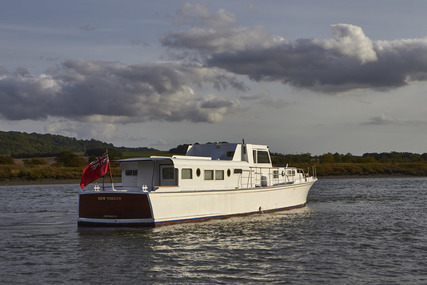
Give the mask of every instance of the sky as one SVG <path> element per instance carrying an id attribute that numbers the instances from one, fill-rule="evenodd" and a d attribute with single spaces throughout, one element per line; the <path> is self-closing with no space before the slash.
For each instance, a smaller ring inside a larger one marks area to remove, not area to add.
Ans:
<path id="1" fill-rule="evenodd" d="M 181 144 L 223 141 L 268 144 L 272 152 L 323 154 L 327 152 L 359 155 L 369 152 L 427 152 L 427 38 L 426 1 L 405 1 L 385 0 L 357 1 L 335 0 L 217 1 L 66 0 L 3 0 L 0 11 L 0 130 L 57 134 L 82 139 L 95 139 L 111 143 L 117 146 L 146 147 L 167 150 Z"/>

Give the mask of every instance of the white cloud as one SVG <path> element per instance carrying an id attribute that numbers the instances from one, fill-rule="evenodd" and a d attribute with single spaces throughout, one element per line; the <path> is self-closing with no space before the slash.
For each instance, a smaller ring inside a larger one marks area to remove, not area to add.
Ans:
<path id="1" fill-rule="evenodd" d="M 314 40 L 315 43 L 317 43 L 327 49 L 335 50 L 344 55 L 357 58 L 362 63 L 374 61 L 378 59 L 371 40 L 366 36 L 360 27 L 348 24 L 337 24 L 330 26 L 333 34 L 333 38 L 321 41 L 322 40 Z"/>
<path id="2" fill-rule="evenodd" d="M 187 2 L 177 15 L 175 22 L 182 25 L 191 25 L 188 30 L 167 33 L 160 38 L 161 43 L 166 46 L 172 48 L 178 48 L 193 49 L 199 51 L 201 54 L 208 55 L 212 53 L 222 53 L 226 52 L 231 53 L 237 51 L 242 51 L 248 48 L 266 48 L 271 47 L 284 40 L 282 37 L 269 35 L 262 26 L 250 27 L 239 27 L 234 14 L 230 12 L 220 9 L 215 13 L 211 13 L 204 7 L 198 4 L 188 4 Z"/>
<path id="3" fill-rule="evenodd" d="M 100 61 L 68 60 L 60 67 L 50 73 L 37 76 L 31 75 L 23 71 L 19 73 L 5 73 L 0 80 L 0 113 L 4 118 L 12 120 L 35 119 L 45 119 L 49 116 L 68 118 L 78 121 L 115 123 L 138 122 L 154 120 L 208 122 L 214 123 L 222 120 L 224 115 L 238 106 L 235 100 L 228 99 L 211 95 L 207 100 L 201 92 L 197 93 L 193 89 L 222 90 L 230 88 L 241 90 L 245 90 L 245 86 L 231 74 L 193 64 L 183 64 L 170 62 L 135 65 L 129 65 Z M 210 102 L 222 102 L 217 106 L 212 104 L 206 105 L 206 100 Z"/>

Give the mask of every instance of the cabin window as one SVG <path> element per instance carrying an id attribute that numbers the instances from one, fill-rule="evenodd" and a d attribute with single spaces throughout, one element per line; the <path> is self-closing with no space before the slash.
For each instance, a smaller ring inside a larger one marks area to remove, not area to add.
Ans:
<path id="1" fill-rule="evenodd" d="M 227 171 L 227 175 L 229 178 L 231 174 L 231 170 L 229 168 Z"/>
<path id="2" fill-rule="evenodd" d="M 138 174 L 138 170 L 134 170 L 128 169 L 125 171 L 125 175 L 128 176 L 137 176 Z"/>
<path id="3" fill-rule="evenodd" d="M 192 169 L 190 168 L 185 168 L 181 170 L 181 178 L 184 179 L 190 179 L 194 178 L 192 176 Z"/>
<path id="4" fill-rule="evenodd" d="M 224 170 L 215 170 L 215 180 L 224 180 Z"/>
<path id="5" fill-rule="evenodd" d="M 212 170 L 205 170 L 204 173 L 204 179 L 207 180 L 213 180 L 214 178 L 214 171 Z"/>
<path id="6" fill-rule="evenodd" d="M 234 169 L 234 174 L 241 174 L 243 172 L 242 169 Z"/>
<path id="7" fill-rule="evenodd" d="M 175 178 L 174 174 L 175 172 L 173 167 L 166 167 L 162 168 L 162 179 L 173 179 Z"/>
<path id="8" fill-rule="evenodd" d="M 295 176 L 295 170 L 288 170 L 288 175 L 291 176 Z"/>
<path id="9" fill-rule="evenodd" d="M 257 163 L 270 163 L 269 154 L 268 156 L 268 151 L 257 151 Z"/>
<path id="10" fill-rule="evenodd" d="M 273 170 L 273 178 L 279 178 L 279 170 Z"/>
<path id="11" fill-rule="evenodd" d="M 199 178 L 201 174 L 201 170 L 198 168 L 196 171 L 197 178 L 198 176 Z"/>
<path id="12" fill-rule="evenodd" d="M 270 159 L 269 156 L 268 151 L 254 150 L 253 151 L 253 159 L 254 163 L 270 163 Z"/>

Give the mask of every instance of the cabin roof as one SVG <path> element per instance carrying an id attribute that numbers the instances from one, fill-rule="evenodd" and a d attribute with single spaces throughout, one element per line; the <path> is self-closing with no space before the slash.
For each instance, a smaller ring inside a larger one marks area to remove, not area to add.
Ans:
<path id="1" fill-rule="evenodd" d="M 145 157 L 122 159 L 116 160 L 114 161 L 121 162 L 131 162 L 154 161 L 167 161 L 175 163 L 183 164 L 187 163 L 185 161 L 198 160 L 199 162 L 204 161 L 242 161 L 241 156 L 241 149 L 238 143 L 211 143 L 207 144 L 198 144 L 190 145 L 185 156 L 179 155 L 175 155 L 171 157 L 165 156 L 157 156 Z M 264 145 L 257 145 L 247 144 L 250 150 L 254 149 L 263 150 L 268 150 L 268 146 Z"/>
<path id="2" fill-rule="evenodd" d="M 145 157 L 131 158 L 125 159 L 113 160 L 116 162 L 131 162 L 146 161 L 150 161 L 157 160 L 155 161 L 167 160 L 171 160 L 171 157 L 163 157 L 157 156 L 159 157 L 150 156 L 152 157 Z"/>
<path id="3" fill-rule="evenodd" d="M 213 143 L 211 144 L 195 144 L 190 147 L 189 148 L 186 154 L 186 156 L 209 157 L 213 160 L 232 160 L 238 144 L 236 143 Z"/>

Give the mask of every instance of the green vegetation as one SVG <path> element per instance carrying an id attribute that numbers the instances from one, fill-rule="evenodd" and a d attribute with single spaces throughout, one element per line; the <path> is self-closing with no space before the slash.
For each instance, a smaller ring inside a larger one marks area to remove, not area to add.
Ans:
<path id="1" fill-rule="evenodd" d="M 12 157 L 8 156 L 0 156 L 0 164 L 7 164 L 9 165 L 14 164 L 14 161 Z"/>
<path id="2" fill-rule="evenodd" d="M 356 163 L 336 163 L 334 164 L 323 164 L 317 165 L 317 173 L 319 177 L 330 176 L 427 176 L 427 163 Z"/>
<path id="3" fill-rule="evenodd" d="M 4 132 L 0 131 L 0 155 L 8 155 L 14 157 L 23 157 L 27 158 L 32 157 L 51 156 L 64 151 L 68 151 L 80 153 L 85 153 L 87 149 L 98 148 L 109 149 L 114 147 L 113 145 L 92 139 L 93 140 L 78 140 L 74 138 L 71 138 L 58 135 L 32 133 L 30 134 L 18 132 Z"/>
<path id="4" fill-rule="evenodd" d="M 309 153 L 294 155 L 287 155 L 276 153 L 272 154 L 272 160 L 275 165 L 284 165 L 288 164 L 294 166 L 306 168 L 316 164 L 318 176 L 409 176 L 427 176 L 427 153 L 421 154 L 416 154 L 405 152 L 393 152 L 389 153 L 367 153 L 360 156 L 355 156 L 349 153 L 344 155 L 336 153 L 335 154 L 329 153 L 318 156 L 313 156 Z"/>
<path id="5" fill-rule="evenodd" d="M 184 155 L 187 151 L 189 144 L 183 144 L 169 150 L 169 153 L 173 154 L 177 154 Z"/>
<path id="6" fill-rule="evenodd" d="M 273 161 L 274 164 L 285 163 L 293 164 L 306 163 L 324 164 L 347 163 L 427 163 L 427 153 L 421 154 L 417 154 L 405 152 L 392 152 L 388 153 L 366 153 L 361 156 L 356 156 L 349 153 L 345 154 L 345 155 L 337 153 L 333 154 L 329 153 L 318 156 L 313 156 L 309 153 L 301 154 L 288 154 L 272 153 Z"/>
<path id="7" fill-rule="evenodd" d="M 134 148 L 116 147 L 111 144 L 95 140 L 78 140 L 56 135 L 29 134 L 16 132 L 0 132 L 0 181 L 16 181 L 52 179 L 80 179 L 83 169 L 88 163 L 104 153 L 108 148 L 113 176 L 120 177 L 120 172 L 117 168 L 118 163 L 112 160 L 123 158 L 157 156 L 170 156 L 174 154 L 185 154 L 188 144 L 180 145 L 167 151 L 162 151 L 151 148 L 143 147 Z M 313 157 L 310 153 L 300 154 L 290 154 L 272 153 L 273 164 L 277 166 L 289 165 L 311 170 L 311 166 L 316 165 L 318 176 L 366 176 L 377 175 L 400 176 L 427 176 L 427 153 L 419 154 L 404 152 L 392 152 L 388 153 L 366 153 L 361 156 L 357 156 L 350 154 L 329 153 Z"/>
<path id="8" fill-rule="evenodd" d="M 20 181 L 30 180 L 53 179 L 80 179 L 83 169 L 80 167 L 61 167 L 45 165 L 40 166 L 31 166 L 31 167 L 23 165 L 0 165 L 0 181 L 9 181 L 13 180 Z"/>
<path id="9" fill-rule="evenodd" d="M 69 167 L 84 167 L 86 166 L 87 162 L 76 154 L 70 151 L 63 151 L 56 156 L 56 166 Z"/>
<path id="10" fill-rule="evenodd" d="M 30 158 L 32 159 L 27 159 L 23 161 L 25 166 L 33 167 L 36 166 L 43 165 L 47 165 L 48 163 L 47 161 L 41 158 Z"/>

